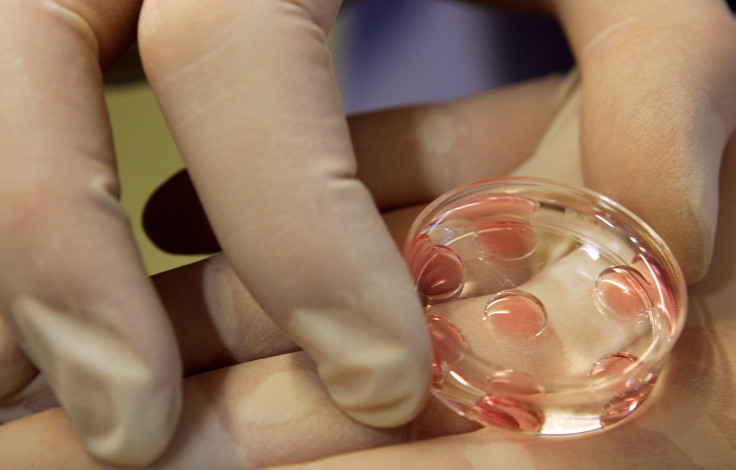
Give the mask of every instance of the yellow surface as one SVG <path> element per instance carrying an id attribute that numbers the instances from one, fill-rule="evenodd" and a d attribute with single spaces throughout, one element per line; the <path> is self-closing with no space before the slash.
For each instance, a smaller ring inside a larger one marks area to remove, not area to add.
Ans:
<path id="1" fill-rule="evenodd" d="M 139 245 L 148 273 L 153 274 L 195 261 L 202 257 L 171 255 L 163 252 L 154 246 L 143 233 L 141 222 L 141 214 L 147 198 L 158 186 L 175 172 L 184 166 L 149 86 L 143 82 L 135 84 L 108 87 L 106 95 L 115 141 L 122 191 L 122 204 L 130 215 L 135 237 Z"/>

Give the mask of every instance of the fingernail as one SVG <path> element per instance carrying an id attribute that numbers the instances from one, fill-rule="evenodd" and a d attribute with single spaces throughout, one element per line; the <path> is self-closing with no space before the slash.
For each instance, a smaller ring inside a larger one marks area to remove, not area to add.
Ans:
<path id="1" fill-rule="evenodd" d="M 12 304 L 11 309 L 21 343 L 29 357 L 43 372 L 87 449 L 96 457 L 117 465 L 143 465 L 151 463 L 165 449 L 177 423 L 180 407 L 180 377 L 177 358 L 164 358 L 155 366 L 118 333 L 111 328 L 100 325 L 83 312 L 56 309 L 35 298 L 21 297 Z"/>

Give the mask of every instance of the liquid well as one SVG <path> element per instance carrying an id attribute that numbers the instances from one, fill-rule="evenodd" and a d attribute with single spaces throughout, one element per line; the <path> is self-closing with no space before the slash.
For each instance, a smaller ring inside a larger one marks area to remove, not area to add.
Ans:
<path id="1" fill-rule="evenodd" d="M 466 344 L 461 331 L 453 324 L 443 317 L 430 314 L 427 318 L 427 323 L 430 336 L 433 345 L 434 355 L 433 365 L 434 369 L 434 376 L 433 383 L 436 387 L 440 387 L 444 374 L 446 364 L 452 364 L 462 359 L 465 352 Z"/>
<path id="2" fill-rule="evenodd" d="M 418 257 L 415 262 L 416 272 L 415 276 L 417 288 L 425 301 L 429 304 L 451 300 L 459 295 L 464 283 L 465 275 L 464 264 L 460 257 L 451 249 L 442 245 L 430 245 L 425 247 L 418 253 Z"/>
<path id="3" fill-rule="evenodd" d="M 596 281 L 595 290 L 596 298 L 599 308 L 603 313 L 616 315 L 632 319 L 647 314 L 653 306 L 650 297 L 651 289 L 648 289 L 649 282 L 637 269 L 627 266 L 616 266 L 607 269 L 600 273 Z"/>
<path id="4" fill-rule="evenodd" d="M 542 412 L 533 405 L 519 401 L 509 397 L 489 395 L 484 395 L 478 399 L 473 409 L 475 415 L 479 421 L 485 424 L 517 431 L 528 431 L 535 432 L 540 430 L 544 421 L 544 416 Z"/>
<path id="5" fill-rule="evenodd" d="M 446 319 L 440 316 L 431 315 L 427 317 L 428 327 L 433 344 L 434 352 L 438 359 L 443 361 L 452 363 L 461 359 L 466 346 L 464 338 L 460 330 Z"/>
<path id="6" fill-rule="evenodd" d="M 491 181 L 462 188 L 438 200 L 418 217 L 407 240 L 405 256 L 426 309 L 427 323 L 434 348 L 434 393 L 442 402 L 461 414 L 487 426 L 524 433 L 556 435 L 581 433 L 612 426 L 636 413 L 649 395 L 670 348 L 681 331 L 686 301 L 681 273 L 659 238 L 626 211 L 595 195 L 541 181 L 523 179 Z"/>
<path id="7" fill-rule="evenodd" d="M 532 337 L 541 334 L 547 322 L 547 316 L 543 305 L 536 297 L 523 291 L 507 290 L 493 296 L 489 301 L 485 309 L 485 320 L 490 323 L 492 327 L 505 334 L 518 337 Z"/>
<path id="8" fill-rule="evenodd" d="M 477 241 L 483 253 L 488 256 L 504 260 L 517 260 L 529 256 L 536 246 L 537 240 L 533 227 L 527 221 L 516 216 L 508 215 L 503 215 L 491 218 L 479 224 L 476 229 Z"/>

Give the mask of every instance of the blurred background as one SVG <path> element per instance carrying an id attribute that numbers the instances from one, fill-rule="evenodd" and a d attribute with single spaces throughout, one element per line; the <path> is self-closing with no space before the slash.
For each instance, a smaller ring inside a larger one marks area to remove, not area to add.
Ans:
<path id="1" fill-rule="evenodd" d="M 337 78 L 346 112 L 351 113 L 406 104 L 452 99 L 553 72 L 569 70 L 572 63 L 563 35 L 555 22 L 546 18 L 498 11 L 449 0 L 359 0 L 346 3 L 329 38 Z M 152 274 L 195 261 L 201 257 L 167 254 L 157 249 L 145 236 L 141 227 L 141 214 L 147 198 L 165 180 L 184 166 L 150 89 L 141 75 L 136 50 L 132 51 L 108 72 L 106 93 L 119 163 L 123 205 L 130 214 L 136 236 L 148 270 Z"/>

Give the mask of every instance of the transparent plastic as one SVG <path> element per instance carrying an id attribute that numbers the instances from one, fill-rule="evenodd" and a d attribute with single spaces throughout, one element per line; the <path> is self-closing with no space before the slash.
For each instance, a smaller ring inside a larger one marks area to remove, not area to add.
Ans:
<path id="1" fill-rule="evenodd" d="M 684 278 L 671 252 L 660 237 L 640 219 L 614 201 L 593 192 L 545 180 L 526 178 L 503 178 L 466 185 L 439 197 L 418 216 L 408 235 L 404 254 L 426 309 L 426 319 L 435 350 L 433 394 L 458 413 L 485 425 L 520 432 L 545 435 L 577 434 L 607 428 L 632 415 L 650 395 L 658 375 L 683 326 L 687 304 Z"/>

